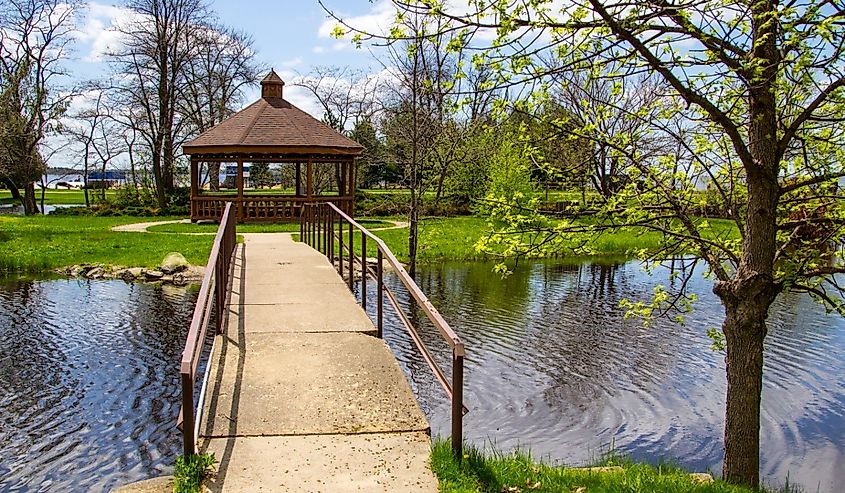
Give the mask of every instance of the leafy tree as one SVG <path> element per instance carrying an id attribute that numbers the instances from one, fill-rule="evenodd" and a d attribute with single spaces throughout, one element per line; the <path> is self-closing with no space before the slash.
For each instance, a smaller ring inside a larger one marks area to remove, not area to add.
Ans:
<path id="1" fill-rule="evenodd" d="M 275 181 L 270 169 L 269 164 L 265 162 L 254 162 L 250 167 L 250 180 L 253 186 L 260 188 L 273 185 Z"/>
<path id="2" fill-rule="evenodd" d="M 647 157 L 639 150 L 614 144 L 614 151 L 627 158 L 636 175 L 601 209 L 595 228 L 564 222 L 549 229 L 542 242 L 576 233 L 598 234 L 606 228 L 645 228 L 663 233 L 666 241 L 657 252 L 644 252 L 647 259 L 658 260 L 689 253 L 706 262 L 726 314 L 721 329 L 726 351 L 727 397 L 726 401 L 724 475 L 731 482 L 759 485 L 759 437 L 764 345 L 769 308 L 777 295 L 790 290 L 809 293 L 844 314 L 842 290 L 836 275 L 845 272 L 837 246 L 842 243 L 845 206 L 838 182 L 845 174 L 845 128 L 845 50 L 845 8 L 837 2 L 758 0 L 703 0 L 675 3 L 655 1 L 635 3 L 619 0 L 573 0 L 562 7 L 548 0 L 472 3 L 470 9 L 455 11 L 445 1 L 396 1 L 398 21 L 413 15 L 439 19 L 444 31 L 459 32 L 462 45 L 485 49 L 478 62 L 497 68 L 499 84 L 547 83 L 553 75 L 569 70 L 586 70 L 592 79 L 627 80 L 645 71 L 660 77 L 670 89 L 650 106 L 659 118 L 648 125 L 655 138 L 668 138 L 675 144 Z M 706 183 L 714 189 L 736 223 L 738 237 L 718 234 L 696 216 L 703 201 L 697 185 Z M 650 303 L 632 303 L 631 310 L 649 315 L 683 304 L 685 300 L 660 291 Z M 564 63 L 544 64 L 540 55 L 550 55 Z M 401 39 L 405 33 L 395 28 L 391 38 Z M 492 33 L 492 43 L 479 35 Z"/>

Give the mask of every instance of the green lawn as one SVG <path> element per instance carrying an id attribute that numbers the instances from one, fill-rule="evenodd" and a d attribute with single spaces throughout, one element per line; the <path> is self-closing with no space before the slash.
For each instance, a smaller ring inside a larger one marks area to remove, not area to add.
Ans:
<path id="1" fill-rule="evenodd" d="M 153 267 L 158 265 L 167 253 L 175 251 L 183 254 L 191 264 L 205 265 L 213 242 L 206 236 L 113 232 L 110 227 L 120 224 L 148 221 L 150 218 L 129 217 L 52 216 L 0 216 L 0 272 L 40 272 L 82 263 L 98 263 L 127 266 Z"/>
<path id="2" fill-rule="evenodd" d="M 475 246 L 478 240 L 491 232 L 487 218 L 472 216 L 458 216 L 446 218 L 425 218 L 420 224 L 418 261 L 422 263 L 446 260 L 475 260 L 487 258 L 484 254 L 477 252 Z M 592 235 L 584 239 L 589 250 L 595 255 L 606 257 L 633 258 L 636 250 L 658 248 L 662 237 L 661 233 L 639 230 L 626 230 Z M 375 232 L 387 245 L 401 261 L 408 261 L 408 228 L 402 228 Z M 729 235 L 736 238 L 736 229 L 731 221 L 710 219 L 709 235 Z M 563 257 L 575 256 L 571 248 L 580 245 L 581 241 L 574 241 L 554 254 Z M 360 234 L 356 234 L 354 239 L 356 252 L 360 253 Z M 376 253 L 375 245 L 368 244 L 368 256 L 374 257 Z M 590 223 L 590 219 L 581 219 L 582 224 Z M 343 241 L 348 241 L 348 234 Z"/>
<path id="3" fill-rule="evenodd" d="M 217 228 L 217 224 L 177 224 L 153 226 L 150 233 L 111 232 L 110 227 L 120 224 L 151 221 L 146 217 L 40 216 L 0 216 L 0 272 L 40 272 L 81 263 L 99 263 L 115 265 L 151 267 L 157 265 L 166 254 L 172 251 L 179 251 L 193 264 L 205 264 L 211 245 L 209 236 L 181 235 L 164 233 L 204 232 L 213 233 Z M 446 260 L 469 260 L 486 258 L 475 250 L 476 242 L 491 231 L 486 218 L 470 216 L 447 217 L 421 220 L 418 261 L 422 263 Z M 585 237 L 586 243 L 593 255 L 609 257 L 632 257 L 634 250 L 658 247 L 661 236 L 657 233 L 628 230 Z M 375 231 L 401 261 L 408 261 L 408 228 Z M 299 225 L 289 224 L 247 224 L 238 226 L 238 232 L 297 232 Z M 736 235 L 735 227 L 730 221 L 710 220 L 710 234 Z M 373 219 L 362 219 L 363 226 L 372 229 L 391 226 L 389 222 Z M 370 241 L 367 254 L 373 258 L 376 254 L 375 245 Z M 554 254 L 561 256 L 572 256 L 572 251 L 565 248 Z M 361 237 L 356 233 L 355 250 L 360 253 Z"/>
<path id="4" fill-rule="evenodd" d="M 517 492 L 556 493 L 562 492 L 579 493 L 752 493 L 757 490 L 729 484 L 720 480 L 709 483 L 696 482 L 688 473 L 672 466 L 654 466 L 623 460 L 606 460 L 598 466 L 621 466 L 621 470 L 610 472 L 597 472 L 561 466 L 553 466 L 534 461 L 530 456 L 522 453 L 502 454 L 496 453 L 486 454 L 471 448 L 465 449 L 464 459 L 459 463 L 455 460 L 448 441 L 436 440 L 432 446 L 431 466 L 439 481 L 440 491 L 446 493 L 483 493 Z"/>
<path id="5" fill-rule="evenodd" d="M 45 204 L 50 205 L 79 205 L 85 203 L 84 196 L 84 191 L 80 190 L 45 190 Z M 11 194 L 8 190 L 0 190 L 0 204 L 13 204 L 19 202 L 12 199 Z M 97 190 L 89 190 L 89 196 L 93 202 L 95 196 L 99 196 L 102 192 Z M 113 190 L 106 190 L 107 197 L 113 196 L 116 192 Z M 37 200 L 40 206 L 41 192 L 39 189 L 36 196 Z"/>

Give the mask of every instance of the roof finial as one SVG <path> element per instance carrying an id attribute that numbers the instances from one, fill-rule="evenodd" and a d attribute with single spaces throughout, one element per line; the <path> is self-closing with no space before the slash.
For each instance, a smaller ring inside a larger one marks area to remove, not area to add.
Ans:
<path id="1" fill-rule="evenodd" d="M 261 81 L 262 91 L 262 98 L 267 99 L 281 99 L 283 96 L 283 91 L 284 81 L 271 69 L 270 73 Z"/>

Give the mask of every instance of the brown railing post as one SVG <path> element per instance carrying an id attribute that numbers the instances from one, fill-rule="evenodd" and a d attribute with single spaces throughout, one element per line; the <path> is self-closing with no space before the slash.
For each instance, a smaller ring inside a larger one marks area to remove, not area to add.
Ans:
<path id="1" fill-rule="evenodd" d="M 353 291 L 354 281 L 354 233 L 353 226 L 352 222 L 349 222 L 348 231 L 349 229 L 349 277 L 348 281 L 349 289 Z"/>
<path id="2" fill-rule="evenodd" d="M 380 247 L 377 246 L 377 264 L 376 269 L 377 273 L 376 277 L 377 281 L 377 334 L 379 338 L 383 338 L 383 261 L 383 255 Z"/>
<path id="3" fill-rule="evenodd" d="M 343 222 L 344 218 L 339 215 L 338 228 L 338 239 L 339 243 L 338 256 L 338 273 L 342 279 L 344 267 L 344 252 L 343 229 Z"/>
<path id="4" fill-rule="evenodd" d="M 362 277 L 361 284 L 361 299 L 362 307 L 366 313 L 367 303 L 367 236 L 362 233 L 361 246 L 362 251 L 361 260 Z"/>
<path id="5" fill-rule="evenodd" d="M 328 232 L 330 236 L 329 241 L 329 261 L 333 264 L 334 260 L 335 240 L 335 232 L 334 228 L 335 220 L 335 215 L 334 211 L 330 209 L 329 212 L 329 223 Z"/>
<path id="6" fill-rule="evenodd" d="M 452 401 L 451 412 L 452 413 L 451 434 L 452 449 L 454 454 L 458 461 L 462 461 L 462 429 L 463 407 L 463 378 L 464 348 L 462 342 L 458 342 L 453 349 Z"/>
<path id="7" fill-rule="evenodd" d="M 322 214 L 323 247 L 323 251 L 324 255 L 328 257 L 329 253 L 329 216 L 328 211 L 325 206 L 321 206 Z"/>
<path id="8" fill-rule="evenodd" d="M 305 228 L 304 207 L 300 207 L 299 212 L 300 234 L 300 241 L 304 242 L 305 234 Z"/>
<path id="9" fill-rule="evenodd" d="M 194 411 L 193 392 L 194 382 L 191 374 L 181 373 L 182 389 L 182 415 L 183 451 L 185 456 L 191 455 L 195 453 L 194 420 Z"/>

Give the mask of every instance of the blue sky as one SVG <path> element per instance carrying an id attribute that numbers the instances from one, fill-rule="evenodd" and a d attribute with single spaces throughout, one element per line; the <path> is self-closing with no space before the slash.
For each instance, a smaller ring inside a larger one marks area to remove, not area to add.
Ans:
<path id="1" fill-rule="evenodd" d="M 210 5 L 224 24 L 244 31 L 253 36 L 258 58 L 264 65 L 274 68 L 288 82 L 297 74 L 306 74 L 313 66 L 322 65 L 348 66 L 375 72 L 382 69 L 367 49 L 357 49 L 347 40 L 335 40 L 329 34 L 335 24 L 315 0 L 296 1 L 292 0 L 211 0 Z M 88 2 L 85 9 L 73 59 L 68 64 L 74 79 L 81 80 L 107 75 L 108 70 L 102 55 L 104 49 L 114 42 L 115 36 L 108 28 L 126 12 L 120 7 L 122 3 Z M 372 28 L 389 23 L 393 7 L 388 0 L 325 0 L 328 6 L 363 28 Z M 285 90 L 286 99 L 312 113 L 320 111 L 304 90 L 288 86 Z M 247 95 L 246 104 L 257 98 L 257 88 Z"/>

